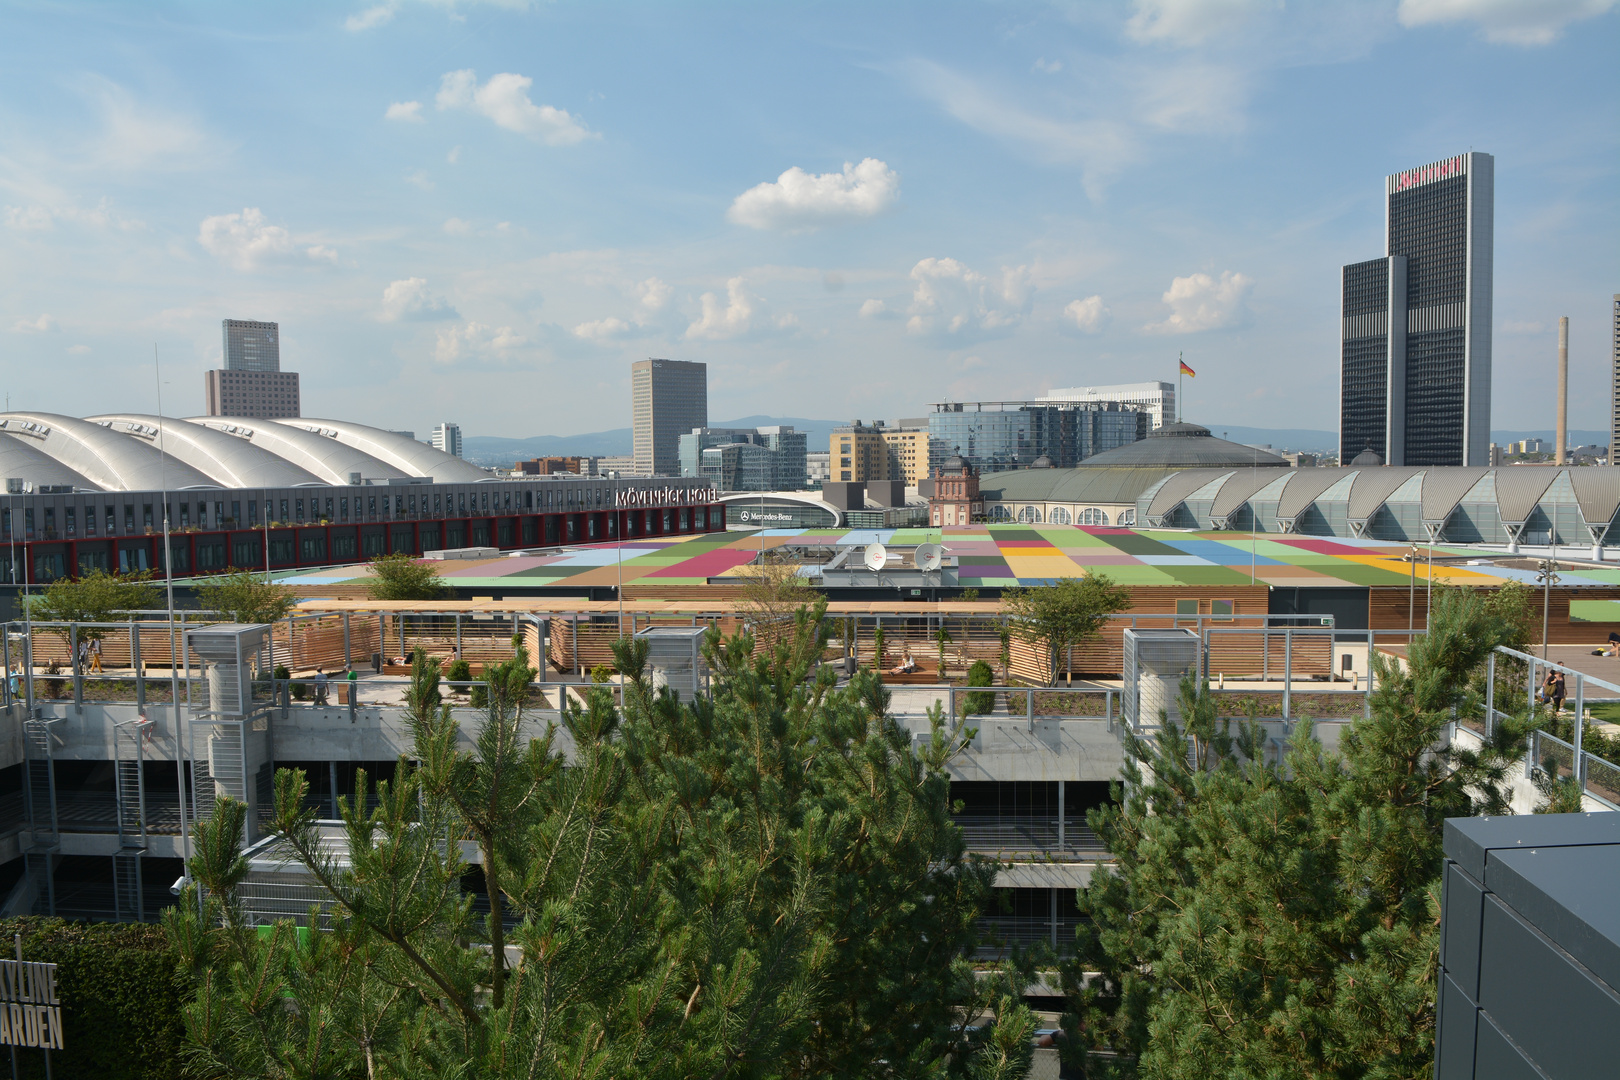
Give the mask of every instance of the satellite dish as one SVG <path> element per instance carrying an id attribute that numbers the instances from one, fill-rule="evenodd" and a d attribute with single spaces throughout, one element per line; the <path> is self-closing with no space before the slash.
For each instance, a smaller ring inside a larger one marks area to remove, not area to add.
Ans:
<path id="1" fill-rule="evenodd" d="M 868 569 L 874 571 L 881 571 L 888 560 L 888 554 L 884 546 L 880 543 L 872 543 L 866 547 L 864 557 L 865 564 Z"/>
<path id="2" fill-rule="evenodd" d="M 938 570 L 942 564 L 943 554 L 943 549 L 940 545 L 929 543 L 918 545 L 914 553 L 915 564 L 918 569 L 925 571 L 931 571 Z"/>

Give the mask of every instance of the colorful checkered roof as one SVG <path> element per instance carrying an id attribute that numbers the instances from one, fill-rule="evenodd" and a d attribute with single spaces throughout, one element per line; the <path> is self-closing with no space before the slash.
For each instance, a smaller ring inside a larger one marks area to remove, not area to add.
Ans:
<path id="1" fill-rule="evenodd" d="M 579 546 L 554 554 L 440 563 L 446 583 L 461 589 L 518 590 L 554 586 L 603 588 L 623 585 L 699 585 L 731 575 L 755 558 L 760 548 L 787 545 L 863 546 L 875 542 L 906 548 L 925 542 L 941 543 L 957 561 L 960 586 L 1000 588 L 1100 573 L 1123 585 L 1237 586 L 1251 583 L 1292 587 L 1391 586 L 1408 584 L 1413 568 L 1401 559 L 1411 548 L 1405 543 L 1287 535 L 1056 526 L 980 525 L 964 527 L 866 530 L 788 529 L 635 540 L 619 545 Z M 1435 581 L 1492 586 L 1508 579 L 1532 584 L 1534 572 L 1489 564 L 1467 565 L 1452 562 L 1432 568 Z M 364 583 L 367 568 L 351 566 L 291 574 L 284 579 L 290 585 Z M 1612 586 L 1620 583 L 1620 569 L 1561 568 L 1560 583 L 1566 586 Z M 1491 559 L 1491 553 L 1455 546 L 1435 545 L 1434 557 Z M 1420 548 L 1414 577 L 1428 580 L 1427 548 Z"/>

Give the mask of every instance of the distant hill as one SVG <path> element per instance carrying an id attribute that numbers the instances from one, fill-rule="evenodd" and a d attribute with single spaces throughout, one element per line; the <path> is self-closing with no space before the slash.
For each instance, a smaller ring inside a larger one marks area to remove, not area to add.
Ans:
<path id="1" fill-rule="evenodd" d="M 633 449 L 632 428 L 618 429 L 565 436 L 540 435 L 523 438 L 488 436 L 463 436 L 463 453 L 467 460 L 483 465 L 510 465 L 515 461 L 548 456 L 618 456 L 631 454 Z M 728 421 L 711 421 L 710 427 L 752 428 L 763 426 L 786 425 L 807 433 L 808 448 L 826 450 L 832 428 L 848 421 L 840 421 L 756 415 Z"/>

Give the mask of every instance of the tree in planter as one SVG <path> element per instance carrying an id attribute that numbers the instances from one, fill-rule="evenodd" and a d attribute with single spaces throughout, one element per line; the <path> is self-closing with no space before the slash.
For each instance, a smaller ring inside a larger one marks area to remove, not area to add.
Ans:
<path id="1" fill-rule="evenodd" d="M 874 651 L 874 670 L 881 672 L 886 669 L 885 648 L 885 633 L 882 626 L 878 623 L 875 627 L 873 635 Z"/>
<path id="2" fill-rule="evenodd" d="M 992 712 L 995 707 L 995 693 L 988 691 L 975 693 L 971 691 L 964 696 L 964 715 L 984 715 Z M 994 684 L 994 671 L 988 663 L 981 659 L 972 664 L 967 675 L 967 686 L 972 687 L 988 687 Z"/>
<path id="3" fill-rule="evenodd" d="M 938 652 L 938 669 L 939 677 L 943 680 L 946 676 L 946 661 L 947 647 L 953 639 L 942 622 L 935 633 Z"/>
<path id="4" fill-rule="evenodd" d="M 1004 605 L 1010 617 L 1010 634 L 1046 653 L 1052 675 L 1048 685 L 1055 687 L 1061 660 L 1069 656 L 1072 649 L 1096 634 L 1111 614 L 1127 610 L 1131 605 L 1130 593 L 1102 574 L 1089 574 L 1081 579 L 1065 578 L 1052 585 L 1012 589 L 1003 594 Z"/>
<path id="5" fill-rule="evenodd" d="M 689 706 L 650 686 L 645 643 L 621 639 L 614 654 L 627 683 L 623 710 L 600 688 L 543 729 L 521 715 L 522 658 L 491 683 L 491 708 L 474 733 L 477 757 L 458 752 L 454 717 L 420 704 L 435 673 L 413 664 L 411 710 L 417 744 L 368 812 L 340 801 L 352 864 L 336 865 L 322 851 L 301 772 L 277 774 L 274 832 L 336 899 L 332 929 L 301 946 L 286 922 L 260 936 L 240 912 L 242 805 L 226 799 L 197 829 L 193 871 L 207 898 L 200 916 L 194 891 L 164 917 L 193 991 L 186 1029 L 198 1075 L 813 1077 L 867 1075 L 876 1061 L 894 1078 L 1015 1074 L 1032 1019 L 1010 1000 L 975 1030 L 978 983 L 962 954 L 993 881 L 994 867 L 966 855 L 950 810 L 946 761 L 962 740 L 935 709 L 932 741 L 919 753 L 887 712 L 888 693 L 869 671 L 844 688 L 816 667 L 824 641 L 821 606 L 796 618 L 793 638 L 772 657 L 756 656 L 751 636 L 707 640 L 713 699 Z M 459 891 L 465 868 L 452 836 L 483 850 L 494 917 L 477 920 Z M 558 745 L 565 731 L 572 748 L 566 769 Z M 500 940 L 521 957 L 508 969 Z"/>
<path id="6" fill-rule="evenodd" d="M 210 579 L 198 587 L 198 599 L 204 608 L 226 614 L 232 622 L 253 624 L 277 622 L 287 617 L 297 603 L 292 590 L 285 586 L 264 580 L 261 574 L 230 567 L 224 575 Z"/>
<path id="7" fill-rule="evenodd" d="M 743 582 L 737 608 L 749 624 L 755 639 L 771 652 L 794 632 L 796 613 L 814 603 L 818 593 L 800 573 L 796 563 L 769 559 L 766 551 L 766 561 L 754 565 L 739 568 L 737 572 Z"/>
<path id="8" fill-rule="evenodd" d="M 430 600 L 440 598 L 446 591 L 437 568 L 429 562 L 420 561 L 408 554 L 396 553 L 375 557 L 369 564 L 371 575 L 368 585 L 368 594 L 372 600 Z"/>
<path id="9" fill-rule="evenodd" d="M 1524 724 L 1505 720 L 1481 750 L 1435 749 L 1454 715 L 1477 716 L 1481 702 L 1471 687 L 1488 654 L 1514 631 L 1477 593 L 1437 589 L 1429 633 L 1413 642 L 1406 671 L 1377 656 L 1370 717 L 1346 725 L 1337 754 L 1326 753 L 1306 722 L 1297 725 L 1283 764 L 1269 762 L 1263 731 L 1253 722 L 1219 721 L 1207 686 L 1184 682 L 1180 702 L 1186 728 L 1166 722 L 1152 742 L 1125 733 L 1127 764 L 1111 805 L 1089 812 L 1088 821 L 1118 860 L 1082 893 L 1077 955 L 1065 967 L 1071 1054 L 1089 1056 L 1087 1076 L 1127 1075 L 1162 1079 L 1269 1076 L 1427 1078 L 1432 1071 L 1439 885 L 1444 818 L 1506 811 L 1506 773 L 1523 751 Z"/>

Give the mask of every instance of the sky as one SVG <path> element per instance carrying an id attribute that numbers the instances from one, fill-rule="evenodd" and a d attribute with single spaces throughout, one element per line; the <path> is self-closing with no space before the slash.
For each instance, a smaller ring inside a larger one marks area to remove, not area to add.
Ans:
<path id="1" fill-rule="evenodd" d="M 712 420 L 755 414 L 871 419 L 924 416 L 935 401 L 1021 400 L 1055 387 L 1173 378 L 1186 357 L 1185 417 L 1214 427 L 1337 428 L 1339 268 L 1383 254 L 1383 177 L 1474 149 L 1496 155 L 1493 428 L 1552 427 L 1557 317 L 1571 317 L 1571 427 L 1608 427 L 1612 296 L 1620 290 L 1620 15 L 1616 0 L 1148 0 L 1111 2 L 655 3 L 408 0 L 278 4 L 0 2 L 0 351 L 9 406 L 83 416 L 108 410 L 203 412 L 203 371 L 220 364 L 223 317 L 279 321 L 284 370 L 301 371 L 304 413 L 418 432 L 449 419 L 470 435 L 563 435 L 629 426 L 629 364 L 652 355 L 707 363 Z"/>

